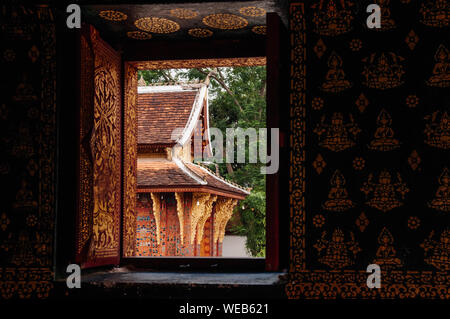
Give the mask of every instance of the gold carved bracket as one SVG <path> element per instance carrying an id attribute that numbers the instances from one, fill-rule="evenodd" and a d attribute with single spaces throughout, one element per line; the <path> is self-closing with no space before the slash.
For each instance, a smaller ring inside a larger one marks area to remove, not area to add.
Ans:
<path id="1" fill-rule="evenodd" d="M 203 238 L 204 226 L 209 217 L 211 216 L 212 212 L 212 207 L 214 203 L 217 199 L 217 195 L 211 195 L 207 201 L 205 203 L 203 213 L 200 218 L 197 224 L 197 244 L 200 244 Z"/>
<path id="2" fill-rule="evenodd" d="M 158 193 L 151 193 L 151 195 L 153 206 L 153 212 L 155 219 L 157 235 L 157 240 L 158 246 L 160 243 L 160 227 L 161 207 L 161 202 Z"/>
<path id="3" fill-rule="evenodd" d="M 215 221 L 214 224 L 214 231 L 213 244 L 216 244 L 217 242 L 222 243 L 224 238 L 226 226 L 233 213 L 233 209 L 237 204 L 237 199 L 221 198 L 216 201 Z"/>
<path id="4" fill-rule="evenodd" d="M 184 245 L 184 193 L 179 192 L 175 192 L 175 196 L 177 204 L 177 214 L 179 219 L 180 227 L 180 234 L 181 244 Z"/>
<path id="5" fill-rule="evenodd" d="M 190 244 L 193 244 L 197 228 L 197 226 L 200 220 L 204 213 L 205 207 L 206 202 L 210 199 L 211 195 L 212 194 L 202 193 L 193 193 L 192 208 L 191 218 L 190 223 L 191 227 L 190 232 Z"/>

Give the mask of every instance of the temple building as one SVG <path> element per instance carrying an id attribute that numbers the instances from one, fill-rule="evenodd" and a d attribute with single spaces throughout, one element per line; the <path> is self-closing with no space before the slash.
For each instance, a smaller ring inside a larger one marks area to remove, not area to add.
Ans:
<path id="1" fill-rule="evenodd" d="M 211 154 L 209 139 L 208 98 L 208 79 L 203 83 L 155 86 L 147 86 L 141 77 L 139 81 L 137 102 L 138 114 L 137 207 L 136 256 L 221 256 L 226 226 L 238 201 L 249 195 L 249 190 L 226 180 L 202 165 L 194 164 L 194 150 L 200 150 L 204 154 Z"/>

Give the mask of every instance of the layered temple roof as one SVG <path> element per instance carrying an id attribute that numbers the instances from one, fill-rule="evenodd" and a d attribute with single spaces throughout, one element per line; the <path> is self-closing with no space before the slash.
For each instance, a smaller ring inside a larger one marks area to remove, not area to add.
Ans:
<path id="1" fill-rule="evenodd" d="M 159 91 L 154 86 L 154 93 L 147 89 L 147 93 L 138 94 L 138 99 L 137 103 L 138 111 L 138 144 L 176 144 L 172 137 L 172 132 L 177 128 L 184 128 L 187 124 L 194 102 L 199 90 L 187 88 L 183 90 L 172 92 Z"/>
<path id="2" fill-rule="evenodd" d="M 251 193 L 248 190 L 217 175 L 205 167 L 186 161 L 186 156 L 177 157 L 178 152 L 173 151 L 176 147 L 181 148 L 186 144 L 188 146 L 184 152 L 190 152 L 190 142 L 194 131 L 203 113 L 204 134 L 208 134 L 207 84 L 203 83 L 157 86 L 138 86 L 137 106 L 138 110 L 138 145 L 140 149 L 144 146 L 160 146 L 169 147 L 170 156 L 159 156 L 138 157 L 137 178 L 138 192 L 201 192 L 214 194 L 237 199 L 242 199 Z M 206 136 L 206 141 L 209 141 L 209 136 Z"/>
<path id="3" fill-rule="evenodd" d="M 218 176 L 208 169 L 199 165 L 191 163 L 184 163 L 168 161 L 158 161 L 138 162 L 138 172 L 137 176 L 138 192 L 205 192 L 232 198 L 242 199 L 250 194 L 249 190 Z"/>

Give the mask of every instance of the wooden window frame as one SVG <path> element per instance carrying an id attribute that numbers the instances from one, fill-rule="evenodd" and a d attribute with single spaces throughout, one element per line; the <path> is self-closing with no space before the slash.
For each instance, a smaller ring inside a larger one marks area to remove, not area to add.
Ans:
<path id="1" fill-rule="evenodd" d="M 131 66 L 136 69 L 136 89 L 137 87 L 137 69 L 157 69 L 166 63 L 166 68 L 193 67 L 232 66 L 242 66 L 261 65 L 261 59 L 267 59 L 267 128 L 276 127 L 280 128 L 280 170 L 275 174 L 267 175 L 266 192 L 266 258 L 185 257 L 123 257 L 124 232 L 122 228 L 120 242 L 120 257 L 119 266 L 132 265 L 137 268 L 167 270 L 240 272 L 281 271 L 287 269 L 288 259 L 288 193 L 287 177 L 288 161 L 288 127 L 282 127 L 282 123 L 287 123 L 289 115 L 283 98 L 288 96 L 284 91 L 287 87 L 287 65 L 282 65 L 287 60 L 283 47 L 288 42 L 282 31 L 284 27 L 278 15 L 274 13 L 267 13 L 268 34 L 264 46 L 255 47 L 253 42 L 249 44 L 242 41 L 225 41 L 212 40 L 212 49 L 202 42 L 187 52 L 177 49 L 179 42 L 162 47 L 162 52 L 153 52 L 144 63 L 140 57 L 144 52 L 130 45 L 128 50 L 122 52 L 122 89 L 123 93 L 122 134 L 126 130 L 125 113 L 127 96 L 125 91 L 126 85 L 127 69 Z M 72 123 L 67 126 L 60 125 L 58 135 L 61 152 L 59 159 L 60 169 L 58 180 L 61 188 L 59 192 L 59 212 L 65 211 L 64 215 L 59 213 L 57 217 L 56 264 L 56 276 L 65 276 L 65 267 L 74 261 L 74 240 L 76 212 L 67 199 L 78 200 L 73 182 L 77 174 L 67 174 L 61 170 L 76 165 L 77 151 L 72 149 L 63 141 L 76 140 L 73 128 L 78 126 L 79 118 L 75 112 L 80 100 L 72 99 L 64 104 L 76 106 L 70 112 L 65 111 L 59 114 L 60 123 Z M 70 87 L 77 91 L 80 84 L 77 82 L 79 71 L 73 68 L 74 64 L 66 59 L 58 77 L 66 84 L 60 93 L 61 97 L 70 95 Z M 66 40 L 61 43 L 61 51 L 67 53 L 66 57 L 70 57 L 80 65 L 80 59 L 77 46 L 79 34 L 64 34 Z M 121 222 L 124 222 L 124 196 L 122 202 Z M 122 175 L 126 170 L 126 162 L 122 164 Z M 122 195 L 124 195 L 125 180 L 123 180 Z M 115 44 L 116 49 L 122 45 Z M 172 54 L 166 55 L 168 49 Z M 237 48 L 244 48 L 241 52 Z M 123 146 L 125 142 L 122 135 Z"/>

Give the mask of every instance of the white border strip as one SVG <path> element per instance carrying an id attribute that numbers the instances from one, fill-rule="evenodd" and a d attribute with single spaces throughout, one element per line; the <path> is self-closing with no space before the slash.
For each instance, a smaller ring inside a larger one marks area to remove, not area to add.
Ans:
<path id="1" fill-rule="evenodd" d="M 189 85 L 168 85 L 166 86 L 138 86 L 138 94 L 150 93 L 169 92 L 177 92 L 192 91 L 196 91 L 198 88 L 187 86 Z"/>
<path id="2" fill-rule="evenodd" d="M 181 136 L 181 137 L 175 142 L 180 144 L 183 146 L 187 141 L 190 137 L 192 132 L 197 124 L 197 121 L 201 112 L 205 95 L 207 92 L 207 88 L 206 84 L 202 84 L 202 85 L 199 91 L 196 96 L 194 103 L 194 105 L 192 109 L 188 120 Z"/>
<path id="3" fill-rule="evenodd" d="M 203 180 L 199 177 L 187 167 L 184 164 L 181 160 L 175 157 L 172 159 L 181 170 L 186 174 L 193 179 L 198 183 L 202 185 L 207 185 L 207 182 Z"/>
<path id="4" fill-rule="evenodd" d="M 224 183 L 229 186 L 239 190 L 247 194 L 248 196 L 250 193 L 250 192 L 246 190 L 236 186 L 230 183 L 225 180 L 218 177 L 210 172 L 205 168 L 199 165 L 193 164 L 191 165 L 196 165 L 198 167 L 202 169 L 217 180 Z"/>

